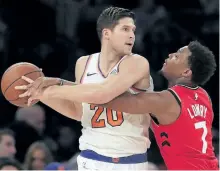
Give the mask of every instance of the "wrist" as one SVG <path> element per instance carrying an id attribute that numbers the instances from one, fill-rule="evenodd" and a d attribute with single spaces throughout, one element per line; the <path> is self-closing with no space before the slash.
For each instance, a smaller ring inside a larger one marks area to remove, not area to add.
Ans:
<path id="1" fill-rule="evenodd" d="M 60 78 L 55 78 L 55 84 L 53 85 L 63 86 L 64 84 L 64 80 Z"/>
<path id="2" fill-rule="evenodd" d="M 51 92 L 54 92 L 50 90 L 53 90 L 53 87 L 57 85 L 52 85 L 54 86 L 50 86 L 44 89 L 40 98 L 40 100 L 47 99 L 50 97 L 51 97 Z"/>
<path id="3" fill-rule="evenodd" d="M 52 81 L 50 86 L 57 85 L 59 86 L 63 84 L 63 80 L 60 78 L 52 78 L 53 81 Z"/>
<path id="4" fill-rule="evenodd" d="M 59 79 L 59 84 L 57 85 L 62 86 L 64 85 L 64 80 L 63 79 Z"/>

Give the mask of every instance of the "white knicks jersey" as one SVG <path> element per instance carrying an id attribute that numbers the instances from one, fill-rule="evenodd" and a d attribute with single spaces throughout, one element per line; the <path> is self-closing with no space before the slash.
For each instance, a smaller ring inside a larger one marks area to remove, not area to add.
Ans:
<path id="1" fill-rule="evenodd" d="M 132 115 L 124 112 L 116 111 L 106 108 L 99 106 L 91 105 L 86 103 L 82 103 L 83 109 L 83 113 L 81 121 L 83 127 L 82 131 L 82 135 L 79 140 L 80 147 L 79 145 L 80 150 L 92 150 L 99 154 L 110 157 L 120 157 L 127 156 L 135 154 L 145 153 L 150 146 L 150 142 L 148 138 L 144 135 L 144 129 L 149 127 L 150 116 L 141 114 Z M 97 54 L 90 55 L 86 65 L 85 70 L 81 79 L 81 83 L 98 83 L 103 81 L 107 78 L 101 73 L 99 66 L 99 53 L 95 53 Z M 119 64 L 126 56 L 117 63 L 109 73 L 110 74 L 117 74 Z M 128 91 L 133 94 L 138 93 L 138 90 L 134 88 L 130 88 Z M 153 83 L 151 78 L 151 85 L 149 89 L 152 91 L 153 89 Z"/>

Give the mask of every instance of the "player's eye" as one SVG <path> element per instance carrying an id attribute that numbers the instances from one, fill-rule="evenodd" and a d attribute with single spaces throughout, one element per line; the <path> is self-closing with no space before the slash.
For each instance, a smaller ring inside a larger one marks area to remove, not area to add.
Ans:
<path id="1" fill-rule="evenodd" d="M 124 31 L 129 31 L 129 29 L 127 28 L 123 28 Z"/>

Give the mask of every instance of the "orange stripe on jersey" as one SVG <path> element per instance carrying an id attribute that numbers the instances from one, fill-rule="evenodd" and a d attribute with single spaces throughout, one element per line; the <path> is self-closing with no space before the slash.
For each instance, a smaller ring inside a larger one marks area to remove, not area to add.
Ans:
<path id="1" fill-rule="evenodd" d="M 90 55 L 87 60 L 84 70 L 83 74 L 82 75 L 80 80 L 80 84 L 84 83 L 83 82 L 83 80 L 85 76 L 86 71 L 88 67 L 90 60 L 92 56 L 93 55 Z"/>

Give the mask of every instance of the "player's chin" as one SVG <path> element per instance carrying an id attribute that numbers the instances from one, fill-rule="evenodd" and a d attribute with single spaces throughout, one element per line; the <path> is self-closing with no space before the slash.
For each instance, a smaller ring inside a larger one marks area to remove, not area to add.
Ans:
<path id="1" fill-rule="evenodd" d="M 166 69 L 165 65 L 163 65 L 160 71 L 161 72 L 162 72 Z"/>
<path id="2" fill-rule="evenodd" d="M 125 55 L 130 55 L 132 53 L 132 49 L 125 49 L 124 52 Z"/>
<path id="3" fill-rule="evenodd" d="M 170 77 L 172 75 L 172 71 L 170 70 L 168 70 L 170 69 L 166 67 L 162 67 L 162 68 L 159 72 L 160 74 L 164 76 L 168 81 Z"/>
<path id="4" fill-rule="evenodd" d="M 159 71 L 162 75 L 166 75 L 167 71 L 168 72 L 166 67 L 164 65 L 160 71 Z"/>

